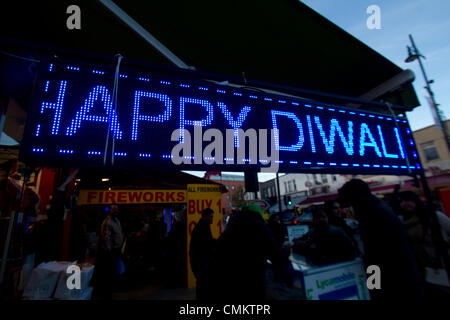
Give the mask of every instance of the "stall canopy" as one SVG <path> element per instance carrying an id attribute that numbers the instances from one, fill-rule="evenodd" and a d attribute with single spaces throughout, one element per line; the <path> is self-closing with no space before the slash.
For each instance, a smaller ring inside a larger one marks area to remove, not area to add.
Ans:
<path id="1" fill-rule="evenodd" d="M 161 1 L 134 1 L 114 0 L 116 4 L 184 62 L 200 71 L 219 74 L 245 82 L 255 81 L 294 88 L 301 88 L 354 97 L 360 97 L 403 71 L 399 67 L 299 1 L 293 0 L 250 0 L 246 1 L 234 0 L 218 2 L 205 0 L 184 2 L 167 0 Z M 171 65 L 169 61 L 115 16 L 99 1 L 42 1 L 36 2 L 6 1 L 1 4 L 1 12 L 6 13 L 0 21 L 2 48 L 31 57 L 38 51 L 65 56 L 84 54 L 110 56 L 120 52 L 125 58 L 163 65 Z M 412 109 L 419 104 L 411 83 L 406 83 L 377 98 Z M 74 4 L 80 5 L 81 13 L 81 30 L 70 30 L 66 27 L 67 7 Z M 26 108 L 32 81 L 32 74 L 15 85 L 15 94 L 23 107 Z"/>
<path id="2" fill-rule="evenodd" d="M 122 171 L 90 169 L 85 168 L 80 170 L 77 176 L 79 180 L 76 186 L 80 189 L 106 189 L 111 186 L 117 189 L 180 189 L 185 190 L 188 184 L 209 184 L 221 186 L 222 193 L 226 193 L 227 191 L 225 186 L 221 184 L 179 171 L 171 171 L 161 172 L 157 170 L 146 169 L 136 170 Z"/>
<path id="3" fill-rule="evenodd" d="M 3 97 L 7 96 L 28 112 L 27 139 L 21 140 L 23 160 L 34 160 L 36 165 L 70 164 L 67 159 L 89 166 L 132 166 L 136 164 L 161 166 L 170 162 L 170 149 L 167 141 L 147 137 L 170 137 L 169 133 L 201 119 L 202 125 L 219 128 L 224 134 L 226 127 L 270 129 L 284 128 L 280 132 L 280 160 L 275 160 L 282 171 L 305 172 L 322 170 L 393 174 L 421 170 L 407 120 L 392 118 L 385 104 L 355 100 L 403 73 L 400 68 L 300 2 L 291 0 L 273 1 L 229 1 L 222 3 L 203 1 L 184 3 L 169 1 L 135 2 L 101 0 L 73 2 L 68 1 L 31 3 L 9 2 L 3 5 L 2 12 L 9 12 L 2 21 L 3 62 L 8 68 L 3 74 Z M 418 106 L 410 78 L 387 91 L 376 90 L 381 96 L 371 96 L 395 104 L 397 114 Z M 111 142 L 109 128 L 107 135 L 102 134 L 110 102 L 108 97 L 112 90 L 116 52 L 124 56 L 119 92 L 114 98 L 120 107 L 108 119 L 114 122 Z M 181 74 L 163 54 L 132 29 L 138 23 L 190 67 Z M 70 30 L 66 27 L 67 7 L 78 4 L 81 10 L 81 30 Z M 148 98 L 160 100 L 166 107 L 158 117 L 144 114 L 139 102 Z M 198 114 L 189 116 L 185 103 L 206 106 L 206 116 Z M 237 159 L 260 167 L 267 158 L 253 156 L 249 159 Z M 121 19 L 110 7 L 116 4 L 134 20 Z M 145 66 L 158 70 L 159 74 L 151 80 Z M 201 163 L 196 163 L 177 169 L 204 169 Z M 97 112 L 99 97 L 103 97 L 103 115 Z M 39 76 L 35 77 L 37 60 L 41 61 Z M 32 60 L 18 63 L 17 56 L 27 57 Z M 238 86 L 221 88 L 225 81 Z M 233 170 L 241 171 L 245 163 L 239 163 Z M 33 82 L 35 86 L 33 100 L 29 95 Z M 171 114 L 172 103 L 178 114 Z M 139 133 L 142 127 L 149 131 L 145 134 Z M 300 151 L 309 153 L 303 158 Z M 180 133 L 180 143 L 185 140 Z"/>

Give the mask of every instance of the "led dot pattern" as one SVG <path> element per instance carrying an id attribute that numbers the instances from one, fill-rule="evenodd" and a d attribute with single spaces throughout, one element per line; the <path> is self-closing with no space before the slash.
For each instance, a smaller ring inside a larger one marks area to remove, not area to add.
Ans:
<path id="1" fill-rule="evenodd" d="M 61 119 L 62 109 L 64 101 L 65 93 L 66 91 L 67 81 L 60 81 L 60 83 L 56 102 L 44 102 L 41 104 L 41 108 L 40 113 L 42 114 L 47 109 L 49 109 L 54 110 L 54 114 L 52 127 L 51 132 L 52 135 L 58 135 Z"/>
<path id="2" fill-rule="evenodd" d="M 137 140 L 138 136 L 138 131 L 139 121 L 157 122 L 161 123 L 162 122 L 168 121 L 172 114 L 172 101 L 167 95 L 150 92 L 136 91 L 134 101 L 133 117 L 132 130 L 132 140 Z M 164 113 L 157 116 L 144 115 L 140 113 L 141 97 L 155 99 L 163 103 L 165 107 Z"/>
<path id="3" fill-rule="evenodd" d="M 200 160 L 203 166 L 213 164 L 217 166 L 217 162 L 236 165 L 229 170 L 236 170 L 244 165 L 267 166 L 273 161 L 285 172 L 340 170 L 344 172 L 409 174 L 421 169 L 413 137 L 405 118 L 327 104 L 321 104 L 308 100 L 223 85 L 190 75 L 179 77 L 173 74 L 160 74 L 154 68 L 152 73 L 133 67 L 120 67 L 120 72 L 108 65 L 96 65 L 83 62 L 62 63 L 58 61 L 42 65 L 37 87 L 40 96 L 33 101 L 26 138 L 27 151 L 43 161 L 47 159 L 64 162 L 75 159 L 97 165 L 107 165 L 138 164 L 172 165 L 171 147 L 184 142 L 184 135 L 189 131 L 191 145 L 195 143 L 194 132 L 204 132 L 209 129 L 218 129 L 224 141 L 229 138 L 234 153 L 229 153 L 225 148 L 218 153 L 210 148 L 198 158 L 192 156 L 193 148 L 180 157 L 186 160 Z M 256 131 L 258 144 L 262 142 L 260 129 L 265 130 L 264 136 L 267 140 L 266 154 L 258 154 L 256 159 L 248 144 L 245 149 L 246 154 L 237 156 L 240 129 L 244 131 L 250 129 Z M 277 129 L 273 134 L 273 144 L 279 153 L 279 160 L 271 159 L 270 129 Z M 118 79 L 117 105 L 112 104 L 113 80 L 117 72 Z M 213 143 L 212 139 L 202 143 L 201 148 Z M 195 125 L 201 125 L 204 129 L 195 131 Z M 170 136 L 177 128 L 180 132 Z M 216 143 L 216 130 L 212 137 Z M 108 162 L 116 157 L 114 163 Z"/>
<path id="4" fill-rule="evenodd" d="M 67 127 L 66 134 L 68 136 L 73 136 L 80 129 L 83 122 L 87 121 L 97 123 L 102 123 L 111 124 L 111 130 L 115 138 L 119 140 L 122 139 L 122 132 L 120 129 L 120 125 L 116 114 L 112 107 L 112 102 L 111 97 L 107 88 L 103 86 L 97 86 L 89 93 L 89 97 L 85 100 L 84 104 L 81 109 L 77 113 L 71 124 L 71 126 Z M 101 101 L 103 105 L 106 115 L 93 115 L 89 113 L 93 107 L 95 101 Z"/>

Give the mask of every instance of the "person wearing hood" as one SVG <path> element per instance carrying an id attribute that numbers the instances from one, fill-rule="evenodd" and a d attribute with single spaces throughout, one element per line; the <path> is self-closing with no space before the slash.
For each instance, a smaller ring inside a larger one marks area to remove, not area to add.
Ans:
<path id="1" fill-rule="evenodd" d="M 424 299 L 424 290 L 418 267 L 415 260 L 407 239 L 406 233 L 400 220 L 393 211 L 372 194 L 368 185 L 360 179 L 352 179 L 339 190 L 339 202 L 345 207 L 353 206 L 356 218 L 359 222 L 360 233 L 364 249 L 364 258 L 366 266 L 376 265 L 380 268 L 381 276 L 381 288 L 369 291 L 373 300 L 413 300 Z"/>
<path id="2" fill-rule="evenodd" d="M 268 227 L 265 223 L 262 216 L 261 208 L 255 205 L 249 205 L 244 207 L 241 211 L 232 217 L 226 229 L 217 241 L 217 250 L 214 256 L 213 270 L 218 280 L 218 284 L 212 294 L 212 299 L 219 301 L 222 299 L 251 300 L 255 301 L 265 299 L 267 260 L 270 260 L 275 269 L 281 269 L 288 262 L 286 257 L 282 254 L 278 244 Z"/>

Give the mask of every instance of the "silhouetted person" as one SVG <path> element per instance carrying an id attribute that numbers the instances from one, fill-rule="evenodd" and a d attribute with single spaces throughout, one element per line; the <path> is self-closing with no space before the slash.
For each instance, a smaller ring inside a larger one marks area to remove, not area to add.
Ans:
<path id="1" fill-rule="evenodd" d="M 166 230 L 167 225 L 160 220 L 162 219 L 158 219 L 156 212 L 150 212 L 148 219 L 147 245 L 147 247 L 150 265 L 152 269 L 157 269 L 161 266 L 162 252 L 162 237 Z"/>
<path id="2" fill-rule="evenodd" d="M 348 225 L 345 220 L 342 216 L 342 210 L 340 205 L 338 201 L 334 200 L 327 200 L 324 204 L 324 210 L 327 215 L 329 224 L 335 227 L 341 228 L 351 240 L 357 252 L 359 253 L 359 248 L 358 244 L 353 235 L 354 233 L 352 229 Z"/>
<path id="3" fill-rule="evenodd" d="M 122 228 L 119 219 L 118 220 L 119 209 L 117 205 L 111 205 L 109 208 L 109 215 L 104 220 L 101 226 L 100 235 L 98 256 L 97 257 L 92 281 L 93 281 L 96 292 L 106 298 L 111 298 L 113 289 L 113 282 L 114 282 L 124 237 L 123 238 Z"/>
<path id="4" fill-rule="evenodd" d="M 399 214 L 401 215 L 408 239 L 411 245 L 413 253 L 416 259 L 421 272 L 425 279 L 425 267 L 439 268 L 443 267 L 441 263 L 436 249 L 433 242 L 430 226 L 429 214 L 426 208 L 417 195 L 409 190 L 398 194 L 399 202 Z"/>
<path id="5" fill-rule="evenodd" d="M 442 299 L 448 299 L 450 296 L 450 290 L 442 290 L 437 286 L 426 282 L 427 270 L 438 269 L 446 269 L 436 244 L 442 239 L 437 238 L 438 234 L 433 234 L 431 230 L 431 215 L 426 206 L 414 192 L 410 191 L 398 192 L 399 205 L 398 212 L 401 215 L 403 224 L 415 258 L 424 283 L 426 297 L 431 300 Z"/>
<path id="6" fill-rule="evenodd" d="M 278 214 L 275 214 L 271 215 L 268 222 L 268 226 L 274 237 L 277 242 L 278 245 L 281 249 L 281 247 L 285 241 L 286 234 L 286 230 L 285 226 L 281 223 L 280 218 Z"/>
<path id="7" fill-rule="evenodd" d="M 311 260 L 315 265 L 323 265 L 330 264 L 352 260 L 355 258 L 357 252 L 351 240 L 341 228 L 333 226 L 328 223 L 328 218 L 324 210 L 318 207 L 313 210 L 313 229 L 301 238 L 301 241 L 295 239 L 293 251 L 304 255 Z"/>
<path id="8" fill-rule="evenodd" d="M 71 225 L 70 237 L 69 248 L 69 256 L 70 261 L 75 261 L 82 262 L 86 258 L 86 254 L 88 245 L 87 230 L 87 219 L 84 210 L 80 207 L 73 210 Z"/>
<path id="9" fill-rule="evenodd" d="M 167 242 L 167 278 L 169 285 L 176 287 L 184 287 L 186 284 L 186 248 L 187 236 L 186 213 L 186 209 L 182 212 L 177 212 L 174 217 L 174 221 L 168 235 Z"/>
<path id="10" fill-rule="evenodd" d="M 265 224 L 260 212 L 260 208 L 253 205 L 249 205 L 232 217 L 227 228 L 219 238 L 217 242 L 217 248 L 213 265 L 215 278 L 218 285 L 214 286 L 214 300 L 230 299 L 243 300 L 261 300 L 265 298 L 265 278 L 268 258 L 273 263 L 275 268 L 280 268 L 284 261 L 277 243 L 269 229 Z"/>
<path id="11" fill-rule="evenodd" d="M 208 291 L 208 280 L 211 258 L 214 248 L 214 242 L 210 227 L 213 221 L 213 217 L 214 213 L 212 209 L 208 208 L 203 210 L 201 218 L 194 228 L 192 232 L 189 251 L 192 270 L 197 281 L 196 284 L 196 296 L 198 300 L 202 300 L 207 299 Z"/>
<path id="12" fill-rule="evenodd" d="M 359 222 L 361 238 L 364 245 L 365 262 L 367 266 L 376 265 L 381 269 L 381 289 L 376 289 L 369 291 L 373 299 L 395 300 L 402 299 L 414 300 L 423 298 L 423 285 L 419 273 L 418 268 L 408 243 L 404 229 L 401 222 L 391 209 L 382 203 L 378 198 L 371 194 L 370 188 L 364 181 L 357 179 L 353 179 L 345 184 L 339 191 L 340 198 L 339 201 L 343 206 L 353 206 L 356 218 Z"/>

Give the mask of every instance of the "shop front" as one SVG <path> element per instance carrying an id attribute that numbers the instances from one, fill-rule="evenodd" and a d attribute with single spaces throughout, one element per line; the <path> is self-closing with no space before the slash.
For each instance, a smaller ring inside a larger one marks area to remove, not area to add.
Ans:
<path id="1" fill-rule="evenodd" d="M 215 213 L 211 231 L 216 239 L 223 229 L 220 185 L 182 173 L 181 170 L 252 171 L 308 173 L 372 174 L 421 176 L 423 171 L 405 112 L 418 105 L 409 79 L 400 85 L 401 89 L 384 87 L 380 96 L 371 95 L 373 101 L 357 98 L 401 73 L 400 69 L 321 17 L 304 18 L 312 12 L 282 3 L 275 7 L 285 14 L 295 14 L 294 21 L 305 21 L 306 25 L 295 25 L 285 42 L 289 43 L 300 34 L 313 50 L 280 49 L 276 44 L 268 46 L 276 58 L 251 43 L 240 26 L 234 33 L 242 36 L 240 45 L 250 45 L 245 52 L 234 44 L 230 52 L 247 55 L 230 57 L 222 47 L 224 39 L 231 39 L 227 16 L 222 16 L 226 29 L 200 28 L 203 33 L 215 30 L 225 36 L 207 37 L 215 40 L 215 56 L 200 45 L 187 44 L 188 37 L 175 41 L 166 34 L 169 30 L 189 31 L 182 23 L 192 23 L 190 15 L 181 14 L 184 20 L 176 18 L 173 23 L 181 23 L 178 28 L 161 28 L 166 40 L 182 53 L 193 58 L 192 63 L 201 69 L 221 74 L 207 74 L 184 66 L 176 69 L 165 66 L 142 63 L 115 54 L 119 47 L 113 38 L 105 44 L 107 57 L 81 56 L 73 52 L 56 58 L 52 50 L 39 48 L 39 60 L 21 145 L 20 160 L 32 169 L 43 168 L 35 180 L 40 187 L 40 210 L 48 216 L 50 229 L 47 243 L 53 250 L 46 258 L 70 260 L 87 252 L 87 259 L 95 257 L 100 225 L 115 204 L 119 206 L 119 215 L 126 241 L 122 249 L 130 277 L 138 284 L 144 274 L 157 281 L 178 278 L 170 285 L 192 287 L 195 283 L 189 268 L 187 251 L 191 233 L 203 208 L 211 207 Z M 151 55 L 153 63 L 162 63 L 161 58 L 125 31 L 121 35 L 121 43 L 133 58 Z M 345 51 L 338 64 L 329 59 L 329 46 L 340 47 Z M 257 33 L 260 43 L 266 43 L 273 29 Z M 158 19 L 173 16 L 161 7 L 157 12 Z M 259 26 L 272 28 L 265 17 Z M 163 47 L 162 55 L 171 61 L 167 48 Z M 254 79 L 247 81 L 244 70 L 248 70 Z M 87 47 L 99 49 L 101 45 L 96 42 Z M 263 53 L 268 55 L 261 60 L 253 58 Z M 221 16 L 228 11 L 214 10 Z M 278 29 L 279 34 L 288 34 L 286 30 Z M 109 38 L 113 33 L 109 29 L 105 33 Z M 94 21 L 111 21 L 109 17 Z M 242 131 L 248 134 L 240 141 Z M 304 30 L 318 30 L 316 34 Z M 267 11 L 274 10 L 272 3 Z"/>

